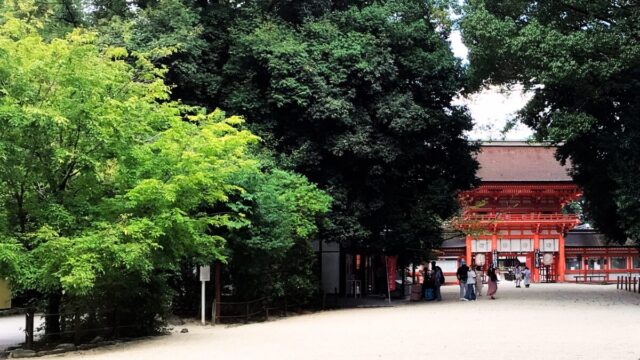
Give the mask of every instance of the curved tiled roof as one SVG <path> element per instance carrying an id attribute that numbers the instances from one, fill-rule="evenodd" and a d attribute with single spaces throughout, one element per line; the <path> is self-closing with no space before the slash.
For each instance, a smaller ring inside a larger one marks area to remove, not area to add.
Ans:
<path id="1" fill-rule="evenodd" d="M 482 144 L 480 152 L 476 155 L 480 166 L 477 175 L 483 182 L 496 181 L 494 182 L 511 181 L 544 182 L 571 182 L 572 180 L 568 173 L 569 166 L 562 166 L 555 158 L 556 147 L 549 147 L 538 144 L 530 144 L 522 142 L 490 142 Z"/>

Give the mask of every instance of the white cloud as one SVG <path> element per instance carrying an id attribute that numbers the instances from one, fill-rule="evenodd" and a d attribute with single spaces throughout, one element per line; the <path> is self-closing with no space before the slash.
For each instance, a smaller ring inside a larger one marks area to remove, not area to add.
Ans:
<path id="1" fill-rule="evenodd" d="M 530 99 L 532 94 L 524 91 L 520 85 L 509 89 L 497 87 L 491 87 L 463 98 L 458 96 L 452 103 L 456 105 L 466 105 L 469 110 L 474 122 L 474 128 L 468 135 L 471 139 L 478 140 L 527 140 L 533 135 L 533 131 L 525 125 L 519 123 L 507 133 L 501 133 L 508 121 L 514 118 L 517 111 L 523 108 Z M 468 50 L 462 41 L 460 30 L 453 30 L 450 37 L 451 48 L 455 56 L 462 59 L 464 64 L 468 63 Z"/>
<path id="2" fill-rule="evenodd" d="M 510 89 L 506 89 L 497 87 L 491 87 L 465 97 L 458 97 L 454 99 L 453 104 L 458 105 L 466 105 L 470 112 L 474 122 L 474 128 L 468 135 L 471 139 L 478 140 L 527 140 L 533 135 L 533 131 L 526 126 L 520 123 L 506 133 L 501 133 L 508 121 L 514 118 L 517 111 L 521 109 L 530 99 L 532 95 L 530 92 L 524 92 L 521 86 L 515 86 Z"/>
<path id="3" fill-rule="evenodd" d="M 454 56 L 455 56 L 463 60 L 463 63 L 468 63 L 468 51 L 467 47 L 463 44 L 460 31 L 459 30 L 455 30 L 451 32 L 449 39 Z"/>

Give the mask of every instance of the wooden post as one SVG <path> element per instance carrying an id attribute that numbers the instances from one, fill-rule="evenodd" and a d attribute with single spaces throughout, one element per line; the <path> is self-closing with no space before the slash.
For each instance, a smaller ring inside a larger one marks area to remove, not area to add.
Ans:
<path id="1" fill-rule="evenodd" d="M 472 265 L 472 239 L 471 235 L 467 235 L 466 238 L 466 250 L 465 259 L 467 266 L 471 267 Z"/>
<path id="2" fill-rule="evenodd" d="M 405 267 L 403 263 L 402 268 L 402 297 L 404 300 L 406 292 L 405 289 L 406 284 L 405 283 Z"/>
<path id="3" fill-rule="evenodd" d="M 219 322 L 221 314 L 221 287 L 222 289 L 221 282 L 221 263 L 218 261 L 216 261 L 215 266 L 215 318 L 211 320 L 215 324 Z"/>
<path id="4" fill-rule="evenodd" d="M 620 281 L 620 276 L 617 276 L 616 288 L 619 289 Z"/>
<path id="5" fill-rule="evenodd" d="M 79 335 L 80 321 L 80 317 L 79 313 L 76 312 L 74 315 L 74 344 L 77 345 L 80 343 Z"/>
<path id="6" fill-rule="evenodd" d="M 284 317 L 287 317 L 288 316 L 287 311 L 287 299 L 285 294 L 284 299 Z"/>
<path id="7" fill-rule="evenodd" d="M 416 271 L 415 258 L 412 262 L 412 285 L 415 286 L 416 282 Z"/>
<path id="8" fill-rule="evenodd" d="M 534 256 L 539 256 L 540 246 L 540 242 L 539 229 L 538 227 L 535 231 L 534 236 L 534 240 L 533 238 L 534 243 L 533 247 L 534 251 Z M 533 278 L 534 282 L 540 282 L 540 268 L 535 266 L 537 260 L 539 265 L 539 258 L 537 259 L 533 258 L 533 267 L 532 265 L 533 272 Z"/>
<path id="9" fill-rule="evenodd" d="M 637 288 L 636 287 L 637 278 L 634 277 L 633 280 L 633 292 L 635 293 Z"/>
<path id="10" fill-rule="evenodd" d="M 34 323 L 35 309 L 31 308 L 28 308 L 25 314 L 25 319 L 26 323 L 25 330 L 25 349 L 33 349 L 34 329 Z"/>
<path id="11" fill-rule="evenodd" d="M 557 269 L 558 279 L 557 281 L 562 283 L 565 282 L 566 261 L 565 254 L 565 241 L 564 236 L 560 233 L 558 240 L 558 258 Z"/>

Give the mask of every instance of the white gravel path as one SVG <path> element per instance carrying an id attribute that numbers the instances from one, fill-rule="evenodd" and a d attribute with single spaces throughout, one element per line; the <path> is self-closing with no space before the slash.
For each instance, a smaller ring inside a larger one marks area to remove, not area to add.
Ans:
<path id="1" fill-rule="evenodd" d="M 386 308 L 372 308 L 329 311 L 248 325 L 205 327 L 189 325 L 189 333 L 166 336 L 89 351 L 65 354 L 64 359 L 213 359 L 281 360 L 290 359 L 448 359 L 519 359 L 640 359 L 640 295 L 616 290 L 615 286 L 562 284 L 533 284 L 531 288 L 515 289 L 510 282 L 502 282 L 495 302 L 483 297 L 474 302 L 462 302 L 457 300 L 458 286 L 443 287 L 444 301 L 439 303 L 419 303 Z"/>

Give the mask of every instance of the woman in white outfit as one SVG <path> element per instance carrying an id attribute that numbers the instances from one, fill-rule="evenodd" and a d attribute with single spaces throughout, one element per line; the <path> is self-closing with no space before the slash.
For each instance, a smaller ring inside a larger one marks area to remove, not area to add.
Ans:
<path id="1" fill-rule="evenodd" d="M 476 281 L 476 286 L 475 284 L 476 290 L 476 296 L 482 296 L 483 282 L 484 275 L 481 267 L 477 265 L 476 272 L 477 276 Z"/>
<path id="2" fill-rule="evenodd" d="M 526 288 L 529 288 L 530 282 L 531 271 L 529 270 L 527 266 L 525 266 L 523 272 L 522 270 L 523 280 L 524 284 Z"/>
<path id="3" fill-rule="evenodd" d="M 514 271 L 516 288 L 520 288 L 521 287 L 522 275 L 522 270 L 520 265 L 519 265 L 515 267 Z"/>

